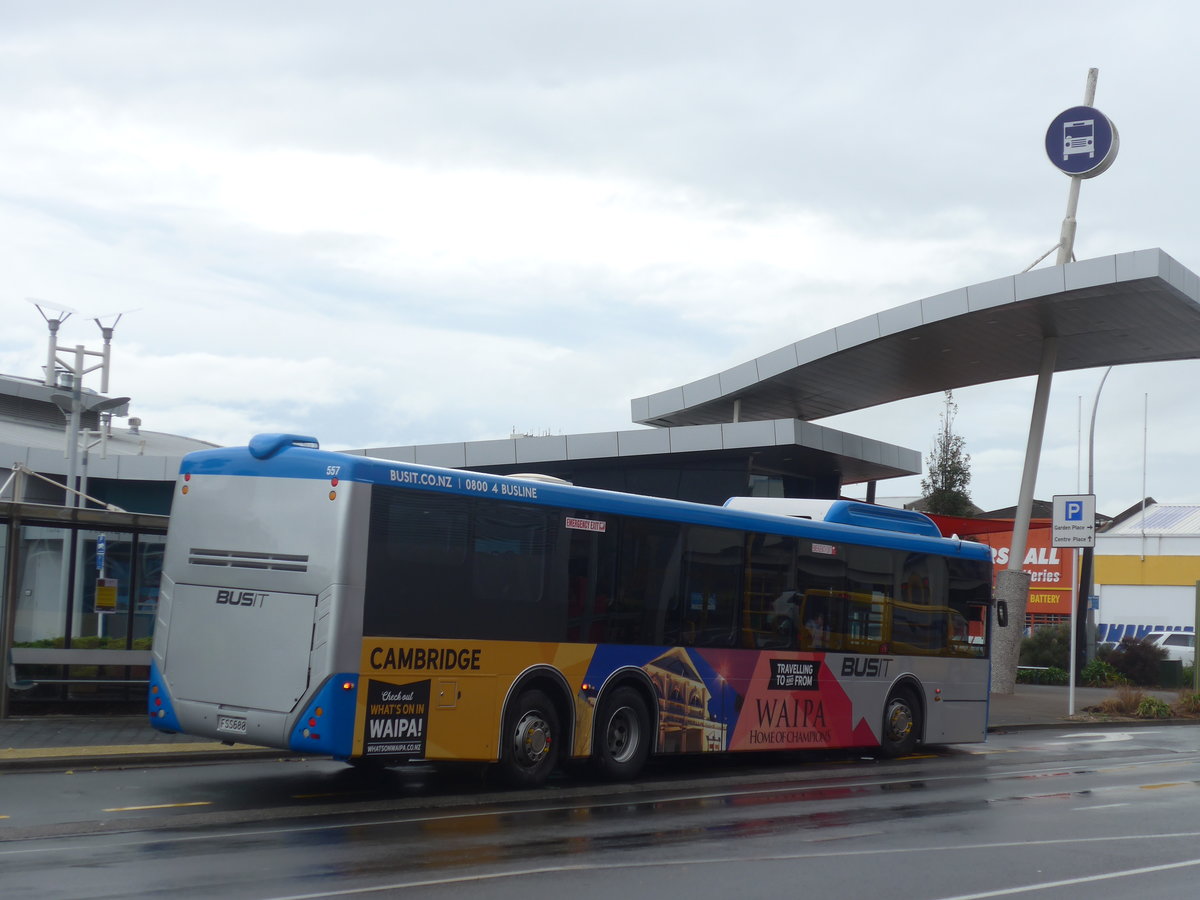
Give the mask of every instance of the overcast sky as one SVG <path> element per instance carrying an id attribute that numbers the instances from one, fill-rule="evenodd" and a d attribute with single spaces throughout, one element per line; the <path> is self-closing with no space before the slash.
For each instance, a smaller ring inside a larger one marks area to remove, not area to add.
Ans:
<path id="1" fill-rule="evenodd" d="M 1057 241 L 1069 180 L 1046 161 L 1042 138 L 1053 116 L 1082 102 L 1088 67 L 1101 70 L 1095 104 L 1119 126 L 1121 153 L 1109 172 L 1082 184 L 1076 254 L 1080 259 L 1157 246 L 1200 271 L 1195 44 L 1200 8 L 1189 2 L 1008 3 L 814 4 L 783 0 L 613 2 L 67 3 L 0 2 L 0 311 L 0 372 L 40 378 L 47 329 L 28 296 L 80 311 L 63 326 L 62 343 L 101 346 L 90 317 L 127 311 L 116 329 L 110 394 L 129 396 L 145 427 L 232 445 L 271 429 L 312 434 L 334 449 L 504 438 L 513 431 L 564 434 L 631 428 L 630 400 L 727 369 L 802 338 L 892 306 L 1021 271 Z M 1114 514 L 1148 493 L 1163 502 L 1200 502 L 1195 460 L 1200 439 L 1199 362 L 1115 368 L 1102 391 L 1095 434 L 1098 509 Z M 957 390 L 956 428 L 972 457 L 972 498 L 986 510 L 1016 503 L 1034 381 Z M 1102 370 L 1056 375 L 1037 496 L 1087 488 L 1077 462 Z M 826 420 L 827 425 L 929 453 L 943 403 L 939 394 Z M 881 483 L 879 495 L 920 494 L 919 477 Z"/>

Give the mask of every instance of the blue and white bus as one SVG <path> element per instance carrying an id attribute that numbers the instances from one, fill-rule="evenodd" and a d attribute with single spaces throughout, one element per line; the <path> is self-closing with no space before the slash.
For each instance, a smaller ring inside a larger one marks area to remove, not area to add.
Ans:
<path id="1" fill-rule="evenodd" d="M 991 554 L 986 546 L 941 537 L 932 521 L 918 513 L 848 502 L 739 499 L 721 507 L 576 487 L 554 479 L 493 476 L 324 451 L 310 437 L 266 433 L 244 447 L 196 451 L 182 460 L 169 528 L 153 647 L 149 719 L 159 729 L 378 764 L 450 761 L 494 762 L 512 784 L 537 785 L 562 761 L 588 761 L 602 777 L 632 778 L 650 755 L 865 747 L 896 756 L 929 745 L 985 739 L 990 663 Z"/>

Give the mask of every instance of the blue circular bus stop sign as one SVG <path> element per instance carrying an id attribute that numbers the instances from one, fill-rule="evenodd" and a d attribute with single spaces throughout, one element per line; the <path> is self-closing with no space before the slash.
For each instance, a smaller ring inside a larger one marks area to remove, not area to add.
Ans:
<path id="1" fill-rule="evenodd" d="M 1107 170 L 1117 155 L 1120 137 L 1115 126 L 1100 110 L 1086 106 L 1076 106 L 1063 111 L 1051 123 L 1046 133 L 1045 144 L 1047 155 L 1052 163 L 1066 174 L 1083 178 L 1093 177 Z"/>

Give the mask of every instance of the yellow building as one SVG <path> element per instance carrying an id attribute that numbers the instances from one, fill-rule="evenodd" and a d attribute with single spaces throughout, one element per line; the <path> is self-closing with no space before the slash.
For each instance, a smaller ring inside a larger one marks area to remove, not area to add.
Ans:
<path id="1" fill-rule="evenodd" d="M 1200 506 L 1150 503 L 1147 507 L 1097 536 L 1094 561 L 1094 582 L 1099 601 L 1097 637 L 1098 641 L 1117 641 L 1127 635 L 1139 636 L 1151 630 L 1173 630 L 1194 631 L 1197 588 L 1200 577 Z"/>

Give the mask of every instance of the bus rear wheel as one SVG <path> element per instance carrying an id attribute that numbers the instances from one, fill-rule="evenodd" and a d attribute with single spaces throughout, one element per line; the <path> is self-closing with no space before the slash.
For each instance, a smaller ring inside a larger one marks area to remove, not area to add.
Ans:
<path id="1" fill-rule="evenodd" d="M 535 787 L 543 784 L 557 764 L 560 727 L 556 709 L 548 696 L 540 690 L 528 690 L 519 695 L 506 713 L 500 759 L 500 773 L 504 781 L 515 787 Z"/>
<path id="2" fill-rule="evenodd" d="M 650 743 L 650 724 L 646 705 L 641 695 L 633 688 L 619 687 L 603 699 L 598 715 L 591 767 L 598 776 L 607 780 L 626 780 L 634 778 L 642 769 L 649 753 Z"/>
<path id="3" fill-rule="evenodd" d="M 890 695 L 885 706 L 881 739 L 881 748 L 884 755 L 890 757 L 898 757 L 912 752 L 916 747 L 921 731 L 921 715 L 920 708 L 910 689 L 902 688 Z"/>

